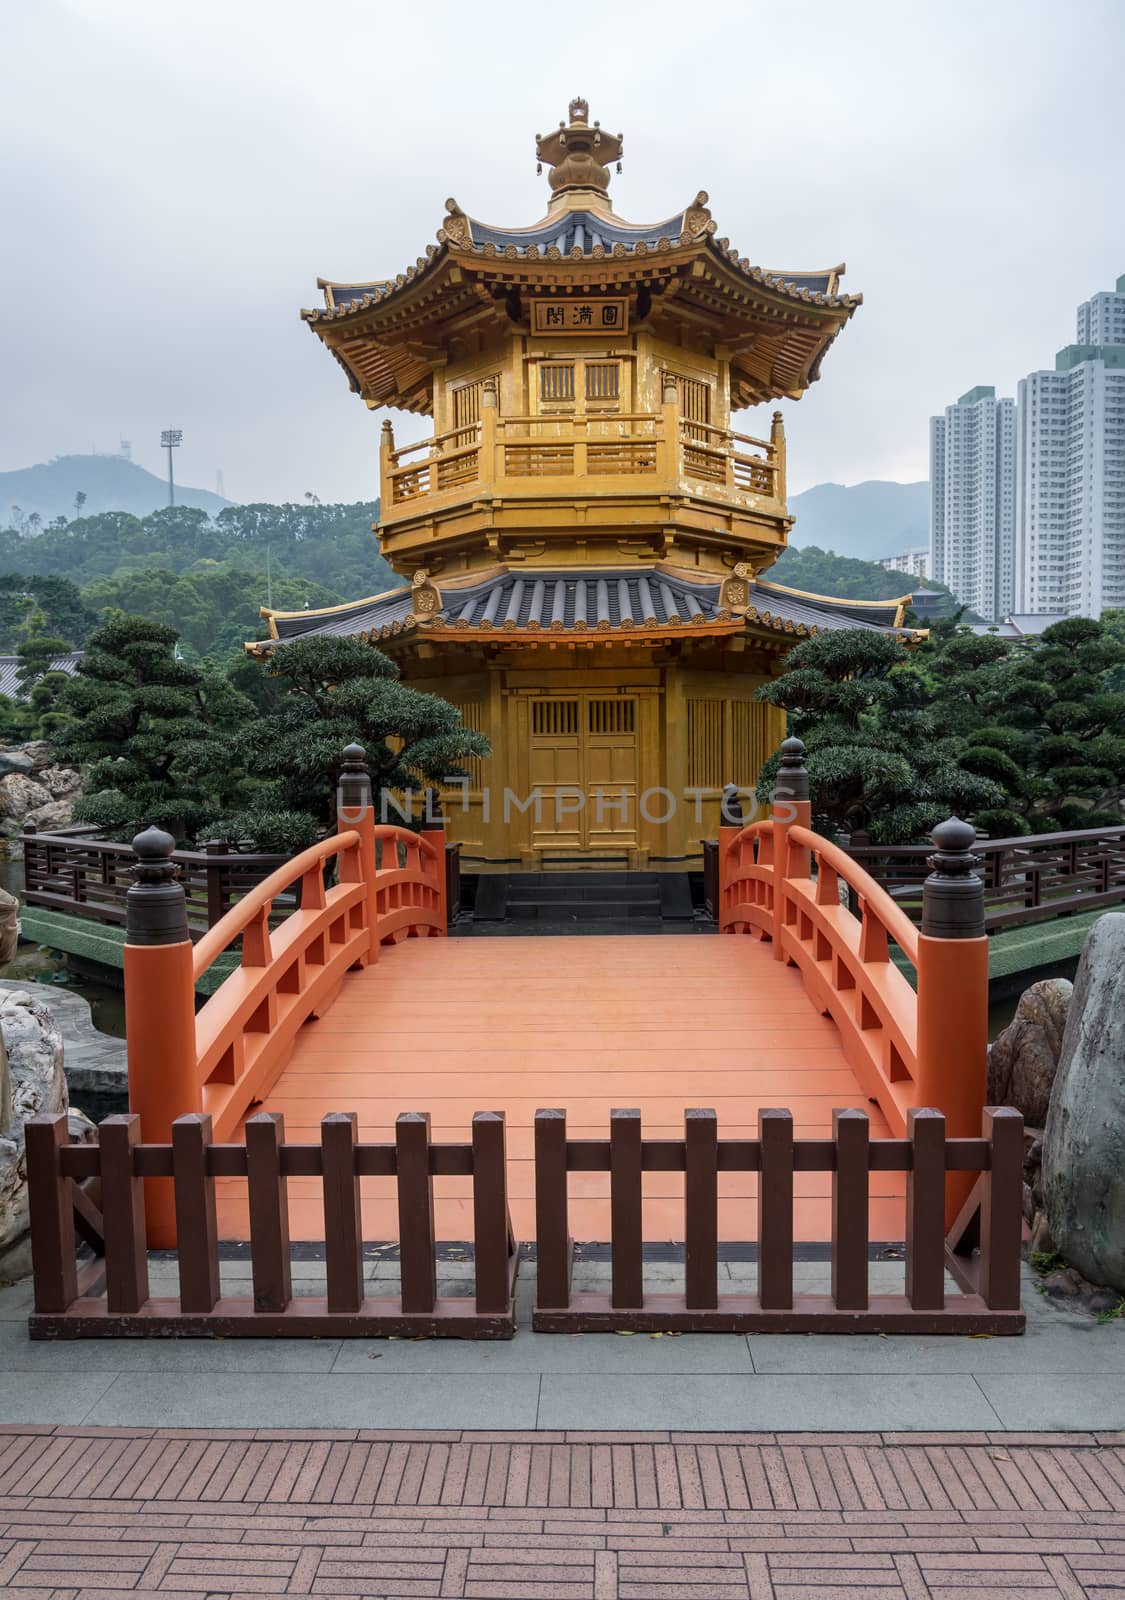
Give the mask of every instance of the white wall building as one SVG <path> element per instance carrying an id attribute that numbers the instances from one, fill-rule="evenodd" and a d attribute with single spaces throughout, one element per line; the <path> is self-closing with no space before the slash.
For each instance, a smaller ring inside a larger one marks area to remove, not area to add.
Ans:
<path id="1" fill-rule="evenodd" d="M 1125 606 L 1125 279 L 1120 278 L 1115 291 L 1097 294 L 1077 309 L 1078 342 L 1058 352 L 1054 370 L 1032 372 L 1018 387 L 1016 609 L 1030 613 L 1053 612 L 1098 617 L 1105 608 Z"/>
<path id="2" fill-rule="evenodd" d="M 931 523 L 929 576 L 947 585 L 960 601 L 987 619 L 1001 618 L 1013 609 L 1015 597 L 1015 477 L 1016 443 L 1015 406 L 1011 399 L 997 399 L 993 386 L 977 386 L 930 422 Z"/>
<path id="3" fill-rule="evenodd" d="M 878 564 L 887 570 L 900 571 L 921 579 L 929 577 L 930 555 L 929 546 L 917 546 L 881 559 Z"/>

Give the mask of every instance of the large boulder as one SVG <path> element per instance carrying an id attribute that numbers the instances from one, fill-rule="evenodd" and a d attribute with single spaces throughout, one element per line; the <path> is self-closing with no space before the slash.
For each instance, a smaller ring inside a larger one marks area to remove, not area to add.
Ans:
<path id="1" fill-rule="evenodd" d="M 53 748 L 48 740 L 29 740 L 22 745 L 22 749 L 25 755 L 31 760 L 33 771 L 37 774 L 51 764 L 53 760 Z"/>
<path id="2" fill-rule="evenodd" d="M 1056 1249 L 1091 1282 L 1125 1293 L 1125 914 L 1105 914 L 1093 926 L 1087 938 L 1077 975 L 1049 1109 L 1043 1145 L 1043 1190 L 1051 1239 Z"/>
<path id="3" fill-rule="evenodd" d="M 70 824 L 73 820 L 77 795 L 53 800 L 31 812 L 25 817 L 24 821 L 33 823 L 37 832 L 48 833 Z"/>
<path id="4" fill-rule="evenodd" d="M 47 788 L 53 798 L 57 800 L 69 796 L 76 795 L 80 787 L 80 775 L 76 769 L 54 764 L 44 768 L 36 774 L 37 780 Z"/>
<path id="5" fill-rule="evenodd" d="M 0 779 L 0 809 L 4 816 L 21 821 L 28 813 L 51 803 L 52 797 L 50 791 L 31 777 L 18 773 L 12 773 Z"/>
<path id="6" fill-rule="evenodd" d="M 12 774 L 29 775 L 33 770 L 33 762 L 30 756 L 18 749 L 0 750 L 0 777 Z"/>
<path id="7" fill-rule="evenodd" d="M 0 1027 L 7 1055 L 7 1076 L 0 1075 L 0 1275 L 12 1276 L 25 1269 L 26 1240 L 29 1226 L 24 1131 L 26 1119 L 40 1112 L 58 1112 L 68 1108 L 68 1093 L 63 1068 L 63 1039 L 46 1008 L 22 990 L 0 988 Z"/>
<path id="8" fill-rule="evenodd" d="M 988 1103 L 1013 1107 L 1022 1112 L 1026 1123 L 1033 1128 L 1044 1128 L 1074 986 L 1067 979 L 1055 978 L 1037 982 L 1022 993 L 1013 1019 L 992 1044 L 989 1052 Z"/>

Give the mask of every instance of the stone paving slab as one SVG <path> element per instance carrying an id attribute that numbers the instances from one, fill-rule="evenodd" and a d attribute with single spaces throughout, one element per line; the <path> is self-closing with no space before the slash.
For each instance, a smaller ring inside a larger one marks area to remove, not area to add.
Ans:
<path id="1" fill-rule="evenodd" d="M 1025 1275 L 1026 1335 L 1012 1338 L 846 1335 L 552 1335 L 529 1331 L 535 1267 L 525 1262 L 517 1293 L 518 1336 L 508 1343 L 443 1340 L 28 1340 L 29 1284 L 0 1288 L 0 1422 L 116 1426 L 328 1426 L 552 1429 L 582 1427 L 853 1430 L 1125 1428 L 1125 1319 L 1101 1324 L 1060 1309 L 1035 1291 L 1034 1278 Z M 296 1262 L 294 1284 L 311 1293 L 323 1276 L 323 1263 Z M 582 1262 L 575 1282 L 588 1288 L 605 1277 L 607 1263 Z M 463 1293 L 472 1264 L 445 1260 L 441 1271 Z M 154 1260 L 153 1283 L 174 1294 L 175 1263 Z M 876 1262 L 871 1277 L 880 1287 L 902 1272 L 902 1262 Z M 385 1293 L 398 1265 L 380 1261 L 368 1273 Z M 679 1267 L 656 1262 L 645 1273 L 655 1288 Z M 248 1264 L 224 1261 L 224 1277 L 245 1284 Z M 814 1279 L 828 1264 L 797 1262 L 797 1277 Z M 753 1270 L 730 1262 L 732 1276 Z"/>
<path id="2" fill-rule="evenodd" d="M 136 1430 L 0 1426 L 0 1587 L 7 1600 L 113 1600 L 114 1596 L 226 1600 L 245 1595 L 517 1600 L 981 1600 L 1016 1597 L 1115 1600 L 1125 1586 L 1125 1434 L 676 1433 L 366 1432 L 361 1429 Z"/>

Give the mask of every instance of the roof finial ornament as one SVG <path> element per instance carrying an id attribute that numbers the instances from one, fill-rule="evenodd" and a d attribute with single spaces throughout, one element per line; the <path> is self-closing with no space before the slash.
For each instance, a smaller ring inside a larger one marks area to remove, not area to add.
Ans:
<path id="1" fill-rule="evenodd" d="M 549 135 L 536 135 L 537 171 L 541 173 L 544 165 L 550 167 L 549 182 L 554 197 L 576 190 L 607 192 L 610 181 L 609 165 L 614 164 L 621 171 L 620 159 L 623 148 L 623 134 L 611 135 L 602 130 L 599 121 L 589 122 L 589 102 L 577 96 L 568 104 L 569 123 L 560 122 L 558 129 Z"/>

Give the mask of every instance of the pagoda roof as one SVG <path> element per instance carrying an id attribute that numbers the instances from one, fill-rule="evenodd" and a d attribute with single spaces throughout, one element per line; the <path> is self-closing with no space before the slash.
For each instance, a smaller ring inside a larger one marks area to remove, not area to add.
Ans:
<path id="1" fill-rule="evenodd" d="M 573 194 L 552 214 L 528 228 L 503 228 L 469 216 L 451 199 L 435 244 L 396 277 L 345 283 L 320 279 L 325 305 L 300 314 L 340 360 L 352 386 L 372 406 L 393 406 L 429 414 L 433 357 L 459 321 L 479 317 L 486 307 L 505 325 L 522 292 L 562 294 L 650 288 L 655 313 L 673 316 L 688 312 L 731 350 L 732 404 L 739 409 L 778 397 L 797 398 L 817 376 L 826 350 L 863 298 L 839 292 L 844 264 L 820 269 L 769 269 L 752 263 L 718 234 L 703 191 L 689 207 L 658 223 L 637 225 L 616 216 L 604 198 Z M 660 300 L 674 286 L 668 309 L 661 313 Z"/>
<path id="2" fill-rule="evenodd" d="M 748 623 L 779 633 L 802 637 L 849 627 L 877 631 L 900 630 L 910 595 L 887 601 L 856 602 L 809 595 L 758 578 L 750 583 L 748 604 L 734 607 L 724 604 L 722 581 L 694 581 L 662 564 L 603 569 L 515 570 L 501 567 L 472 581 L 461 579 L 437 589 L 422 573 L 412 583 L 350 604 L 315 611 L 283 612 L 262 608 L 261 615 L 268 620 L 273 641 L 281 643 L 312 636 L 352 637 L 375 643 L 416 632 L 418 636 L 458 639 L 548 632 L 554 637 L 561 633 L 665 634 L 737 633 Z M 434 608 L 427 614 L 415 603 L 420 583 L 432 591 Z M 251 642 L 245 648 L 255 653 L 269 648 L 269 642 Z"/>

